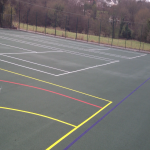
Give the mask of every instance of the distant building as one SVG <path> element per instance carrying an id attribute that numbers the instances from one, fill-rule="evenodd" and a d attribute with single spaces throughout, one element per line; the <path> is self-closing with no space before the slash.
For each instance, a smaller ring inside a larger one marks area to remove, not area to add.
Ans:
<path id="1" fill-rule="evenodd" d="M 107 6 L 110 7 L 116 5 L 118 5 L 118 1 L 115 2 L 112 0 L 109 2 L 105 0 L 104 0 Z"/>

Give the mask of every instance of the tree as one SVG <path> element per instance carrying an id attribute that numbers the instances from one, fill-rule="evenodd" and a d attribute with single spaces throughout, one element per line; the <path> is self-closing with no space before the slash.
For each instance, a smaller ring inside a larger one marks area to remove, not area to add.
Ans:
<path id="1" fill-rule="evenodd" d="M 0 0 L 0 25 L 2 25 L 2 18 L 3 20 L 2 15 L 2 14 L 4 10 L 4 6 L 7 2 L 7 0 Z"/>
<path id="2" fill-rule="evenodd" d="M 128 27 L 128 24 L 126 24 L 125 26 L 124 24 L 121 34 L 122 39 L 123 38 L 130 39 L 131 37 L 131 31 Z"/>
<path id="3" fill-rule="evenodd" d="M 95 4 L 92 6 L 92 10 L 91 17 L 94 19 L 96 19 L 97 12 L 97 8 Z"/>

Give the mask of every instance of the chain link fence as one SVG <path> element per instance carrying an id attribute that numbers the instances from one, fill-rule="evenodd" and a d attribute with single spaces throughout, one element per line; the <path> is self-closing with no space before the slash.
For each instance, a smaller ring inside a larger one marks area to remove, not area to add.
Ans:
<path id="1" fill-rule="evenodd" d="M 31 8 L 26 4 L 20 6 L 20 2 L 15 9 L 9 5 L 6 7 L 3 6 L 1 15 L 0 16 L 0 26 L 3 28 L 10 28 L 31 31 L 38 32 L 67 38 L 71 38 L 76 40 L 80 40 L 102 44 L 126 48 L 129 48 L 141 50 L 150 50 L 150 32 L 147 28 L 147 24 L 142 24 L 127 22 L 123 20 L 119 20 L 114 17 L 105 18 L 99 19 L 93 19 L 87 16 L 77 15 L 69 13 L 66 14 L 60 11 L 55 10 L 43 9 L 37 6 Z"/>

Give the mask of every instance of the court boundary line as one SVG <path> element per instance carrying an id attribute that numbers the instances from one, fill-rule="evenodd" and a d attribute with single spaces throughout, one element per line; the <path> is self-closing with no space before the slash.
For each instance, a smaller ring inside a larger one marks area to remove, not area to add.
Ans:
<path id="1" fill-rule="evenodd" d="M 75 55 L 79 55 L 85 57 L 96 59 L 108 61 L 113 61 L 116 59 L 112 59 L 103 57 L 98 57 L 94 55 L 91 55 L 83 53 L 76 52 L 62 49 L 50 46 L 45 46 L 40 44 L 34 43 L 29 42 L 15 39 L 9 38 L 2 36 L 0 36 L 1 39 L 9 40 L 10 41 L 14 41 L 20 43 L 22 43 L 34 46 L 41 47 L 47 49 L 53 50 L 62 51 L 66 53 L 71 53 Z"/>
<path id="2" fill-rule="evenodd" d="M 111 64 L 113 64 L 121 61 L 119 61 L 118 59 L 118 61 L 114 61 L 104 64 L 94 66 L 82 69 L 70 72 L 57 75 L 55 76 L 60 76 L 70 74 L 77 72 L 80 72 L 81 71 L 90 69 L 104 66 Z"/>
<path id="3" fill-rule="evenodd" d="M 31 54 L 38 54 L 51 53 L 62 53 L 64 51 L 44 51 L 42 52 L 29 52 L 15 53 L 0 53 L 0 55 L 18 55 Z"/>
<path id="4" fill-rule="evenodd" d="M 120 58 L 129 59 L 133 59 L 141 56 L 142 58 L 143 55 L 132 57 L 127 57 L 123 55 L 118 55 L 109 53 L 101 52 L 97 52 L 89 49 L 77 48 L 73 47 L 75 46 L 67 46 L 63 44 L 59 44 L 55 43 L 55 44 L 52 42 L 51 42 L 40 40 L 35 39 L 31 38 L 23 37 L 22 36 L 20 37 L 27 40 L 28 39 L 29 39 L 33 41 L 38 42 L 49 44 L 58 45 L 62 47 L 73 48 L 77 50 L 84 51 L 86 51 L 96 53 L 102 54 L 107 56 L 111 56 Z M 2 34 L 15 37 L 19 37 L 15 35 L 2 33 Z M 147 55 L 146 53 L 145 55 Z"/>
<path id="5" fill-rule="evenodd" d="M 60 51 L 54 50 L 56 51 L 47 51 L 39 52 L 27 49 L 26 49 L 19 47 L 14 46 L 6 44 L 4 44 L 0 43 L 0 45 L 1 45 L 5 46 L 19 49 L 27 51 L 31 51 L 29 52 L 15 53 L 0 53 L 0 55 L 7 54 L 31 54 L 29 53 L 33 54 L 31 53 L 35 54 L 38 53 L 36 54 L 40 53 L 51 52 L 64 52 L 62 50 Z"/>
<path id="6" fill-rule="evenodd" d="M 65 97 L 69 99 L 70 99 L 81 102 L 81 103 L 85 103 L 85 104 L 99 108 L 101 108 L 102 110 L 103 107 L 90 103 L 85 101 L 74 98 L 63 94 L 52 91 L 45 89 L 37 87 L 24 84 L 12 82 L 10 81 L 0 80 L 0 82 L 8 83 L 22 86 L 26 87 L 30 87 L 31 88 L 40 90 L 55 94 L 60 96 Z"/>
<path id="7" fill-rule="evenodd" d="M 79 42 L 79 44 L 87 44 L 95 46 L 109 47 L 111 50 L 111 48 L 115 48 L 122 51 L 124 50 L 133 52 L 142 53 L 150 54 L 149 50 L 139 50 L 130 48 L 126 48 L 117 46 L 113 46 L 105 44 L 99 43 L 101 44 L 92 42 L 88 42 L 81 40 L 77 40 L 70 38 L 66 38 L 59 36 L 56 35 L 56 36 L 49 34 L 44 34 L 39 32 L 29 31 L 21 29 L 16 29 L 18 30 L 11 29 L 14 33 L 14 31 L 30 34 L 37 36 L 35 35 L 42 36 L 43 36 L 51 38 L 56 38 L 62 40 L 60 39 L 67 40 L 70 42 Z M 3 28 L 0 28 L 0 30 L 5 31 L 7 30 Z M 8 33 L 8 30 L 7 31 Z"/>
<path id="8" fill-rule="evenodd" d="M 145 56 L 148 54 L 144 54 L 142 55 L 129 58 L 127 59 L 133 59 Z"/>
<path id="9" fill-rule="evenodd" d="M 57 70 L 68 73 L 70 72 L 64 70 L 53 67 L 48 66 L 37 63 L 26 60 L 14 57 L 5 55 L 1 55 L 3 56 L 14 59 L 26 62 L 40 66 L 52 69 Z"/>
<path id="10" fill-rule="evenodd" d="M 9 47 L 16 48 L 26 51 L 37 52 L 32 50 L 31 50 L 18 47 L 14 46 L 1 43 L 0 44 L 1 45 Z"/>
<path id="11" fill-rule="evenodd" d="M 0 106 L 0 109 L 10 110 L 18 112 L 26 113 L 27 114 L 31 114 L 37 116 L 38 116 L 52 120 L 65 124 L 73 127 L 77 127 L 77 126 L 66 122 L 52 117 L 40 114 L 28 111 L 17 109 L 5 107 Z"/>
<path id="12" fill-rule="evenodd" d="M 31 77 L 21 74 L 7 70 L 0 68 L 0 70 L 14 74 L 28 78 L 41 82 L 45 83 L 59 87 L 61 87 L 61 88 L 69 90 L 75 92 L 91 97 L 98 99 L 103 100 L 108 102 L 108 104 L 106 104 L 103 108 L 99 110 L 91 116 L 77 126 L 73 129 L 63 136 L 58 140 L 47 148 L 46 150 L 50 150 L 51 149 L 63 140 L 70 135 L 79 128 L 89 121 L 97 115 L 111 104 L 114 102 L 101 98 L 85 93 L 78 91 L 62 86 L 56 84 L 41 80 Z"/>
<path id="13" fill-rule="evenodd" d="M 51 39 L 51 42 L 55 41 L 55 39 L 52 39 L 53 37 L 45 36 L 45 35 L 38 34 L 38 36 L 41 36 L 41 37 L 38 37 L 34 35 L 34 33 L 31 33 L 31 34 L 33 34 L 33 35 L 30 36 L 28 35 L 24 35 L 25 37 L 37 38 L 37 39 L 40 39 L 44 37 L 49 38 L 45 40 Z M 88 46 L 90 43 L 79 43 L 80 45 L 82 45 L 81 47 L 89 48 L 89 46 Z M 72 44 L 72 46 L 75 46 L 76 44 L 75 42 L 78 42 L 78 41 L 69 41 L 69 43 L 71 43 Z M 22 35 L 14 35 L 14 34 L 11 34 L 12 36 L 24 37 Z M 102 49 L 101 50 L 108 50 L 112 48 L 107 48 L 107 49 L 105 47 Z M 68 42 L 68 40 L 67 39 L 57 39 L 61 41 L 64 40 Z M 91 48 L 93 48 L 93 46 L 96 46 L 98 48 L 98 45 L 92 45 L 92 47 Z M 89 44 L 84 46 L 83 44 Z M 30 32 L 28 32 L 30 34 Z M 44 36 L 42 37 L 42 36 Z M 6 33 L 5 34 L 6 34 Z M 59 41 L 58 41 L 59 42 Z"/>
<path id="14" fill-rule="evenodd" d="M 67 150 L 69 148 L 76 142 L 84 135 L 95 126 L 107 116 L 121 104 L 129 97 L 141 87 L 147 82 L 150 80 L 150 78 L 149 78 L 141 84 L 128 95 L 116 105 L 103 116 L 96 122 L 90 127 L 80 135 L 72 142 L 63 150 Z"/>
<path id="15" fill-rule="evenodd" d="M 36 39 L 32 37 L 24 37 L 19 35 L 8 34 L 8 33 L 6 34 L 6 33 L 3 33 L 1 32 L 2 34 L 4 34 L 4 35 L 12 36 L 12 37 L 21 37 L 22 39 L 29 39 L 29 40 L 35 41 L 35 42 L 41 42 L 41 43 L 45 43 L 45 44 L 53 44 L 53 45 L 58 45 L 63 47 L 72 48 L 77 50 L 85 50 L 86 49 L 80 48 L 80 47 L 76 47 L 76 48 L 74 47 L 75 45 L 73 46 L 74 45 L 67 46 L 63 44 L 59 44 L 55 41 L 55 43 L 53 41 L 48 42 L 48 41 L 40 40 L 39 39 Z M 105 50 L 105 49 L 101 49 L 101 50 Z M 108 48 L 107 50 L 111 48 Z M 88 49 L 89 51 L 90 49 Z M 99 50 L 100 50 L 100 49 Z"/>
<path id="16" fill-rule="evenodd" d="M 67 73 L 54 74 L 47 72 L 37 69 L 29 67 L 22 65 L 17 64 L 12 62 L 1 59 L 0 60 L 0 61 L 11 64 L 17 66 L 28 69 L 39 72 L 46 74 L 47 74 L 57 77 L 65 75 L 74 73 L 82 71 L 87 70 L 94 68 L 95 68 L 108 65 L 111 64 L 115 64 L 113 63 L 121 62 L 119 60 L 110 62 L 108 63 L 103 64 L 99 65 L 97 65 L 85 68 L 73 71 L 69 72 L 70 71 L 63 71 L 61 72 L 65 72 Z M 0 56 L 4 56 L 6 55 L 2 55 Z M 27 62 L 26 59 L 25 61 Z M 52 69 L 54 68 L 49 68 Z M 20 61 L 22 61 L 21 59 Z M 42 65 L 41 63 L 40 65 Z M 55 68 L 54 70 L 56 70 Z"/>
<path id="17" fill-rule="evenodd" d="M 32 70 L 46 74 L 52 75 L 55 76 L 57 75 L 50 73 L 36 69 L 29 67 L 21 65 L 11 62 L 0 59 L 0 61 L 11 64 L 17 66 L 28 69 Z"/>
<path id="18" fill-rule="evenodd" d="M 51 149 L 61 142 L 63 140 L 73 133 L 74 132 L 79 128 L 89 121 L 97 115 L 111 104 L 113 102 L 109 102 L 109 103 L 105 105 L 102 109 L 99 110 L 87 119 L 79 124 L 78 126 L 73 129 L 63 136 L 58 140 L 51 145 L 47 148 L 46 149 L 46 150 L 50 150 Z"/>
<path id="19" fill-rule="evenodd" d="M 67 48 L 71 48 L 82 51 L 97 53 L 109 56 L 111 56 L 115 57 L 128 59 L 128 57 L 119 55 L 117 55 L 109 53 L 101 52 L 97 52 L 89 50 L 87 50 L 80 48 L 76 48 L 72 46 L 67 46 L 63 44 L 55 44 L 52 42 L 48 42 L 41 40 L 37 40 L 32 38 L 28 38 L 22 37 L 22 39 L 31 40 L 35 42 L 41 42 L 41 43 L 50 44 L 57 45 L 64 48 L 64 47 Z M 9 40 L 12 38 L 1 36 L 0 37 L 4 38 L 8 38 Z M 14 40 L 19 41 L 18 39 L 13 39 L 14 41 L 16 41 Z M 26 41 L 25 40 L 22 42 L 29 43 Z M 5 35 L 8 35 L 6 34 L 2 33 Z M 31 43 L 32 43 L 34 42 L 28 42 Z M 15 37 L 14 35 L 13 37 Z M 20 41 L 22 41 L 21 39 Z M 34 43 L 35 44 L 37 43 Z"/>
<path id="20" fill-rule="evenodd" d="M 9 73 L 17 75 L 31 79 L 41 82 L 45 83 L 58 87 L 71 91 L 85 95 L 91 97 L 105 101 L 110 102 L 112 103 L 113 102 L 106 99 L 95 96 L 82 92 L 76 90 L 66 87 L 56 84 L 42 80 L 32 77 L 18 73 L 4 69 L 0 68 L 0 70 L 4 71 L 5 72 L 9 72 Z"/>

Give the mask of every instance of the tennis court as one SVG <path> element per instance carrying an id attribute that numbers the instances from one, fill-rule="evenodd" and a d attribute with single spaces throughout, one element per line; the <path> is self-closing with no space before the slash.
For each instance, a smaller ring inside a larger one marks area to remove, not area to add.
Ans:
<path id="1" fill-rule="evenodd" d="M 150 104 L 150 55 L 146 53 L 138 52 L 97 45 L 43 35 L 13 30 L 0 29 L 0 121 L 0 149 L 5 150 L 63 150 L 100 150 L 140 150 L 142 149 L 147 150 L 150 148 L 150 118 L 149 120 L 150 110 L 149 108 Z"/>

